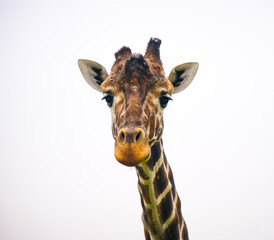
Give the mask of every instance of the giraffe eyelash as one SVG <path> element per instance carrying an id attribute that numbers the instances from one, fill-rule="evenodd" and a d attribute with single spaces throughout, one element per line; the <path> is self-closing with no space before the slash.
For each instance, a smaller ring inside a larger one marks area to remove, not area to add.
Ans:
<path id="1" fill-rule="evenodd" d="M 167 93 L 166 95 L 160 96 L 159 101 L 162 108 L 168 107 L 167 106 L 168 102 L 171 100 L 173 100 Z"/>
<path id="2" fill-rule="evenodd" d="M 108 106 L 111 107 L 112 107 L 113 103 L 113 97 L 114 99 L 113 95 L 107 93 L 107 95 L 106 93 L 102 99 L 103 100 L 105 100 L 106 101 Z"/>

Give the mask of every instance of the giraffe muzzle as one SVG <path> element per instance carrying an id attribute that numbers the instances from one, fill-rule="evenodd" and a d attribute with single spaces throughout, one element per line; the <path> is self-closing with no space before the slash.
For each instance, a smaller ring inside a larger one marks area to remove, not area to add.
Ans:
<path id="1" fill-rule="evenodd" d="M 117 161 L 124 165 L 129 166 L 135 166 L 137 165 L 148 158 L 150 154 L 150 148 L 145 132 L 142 128 L 122 128 L 119 132 L 115 142 L 115 157 Z"/>

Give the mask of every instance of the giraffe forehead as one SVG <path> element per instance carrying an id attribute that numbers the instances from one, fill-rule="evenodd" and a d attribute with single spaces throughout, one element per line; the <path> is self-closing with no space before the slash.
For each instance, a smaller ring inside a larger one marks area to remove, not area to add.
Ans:
<path id="1" fill-rule="evenodd" d="M 102 83 L 101 87 L 104 92 L 109 91 L 116 95 L 122 92 L 126 95 L 138 97 L 144 97 L 149 91 L 155 95 L 159 95 L 161 91 L 168 92 L 170 95 L 173 91 L 173 85 L 169 81 L 164 75 L 164 72 L 159 70 L 157 66 L 148 58 L 144 58 L 141 54 L 131 54 L 127 51 L 123 56 L 123 58 L 117 57 L 117 59 L 111 70 L 109 77 Z"/>
<path id="2" fill-rule="evenodd" d="M 157 96 L 163 93 L 167 93 L 172 94 L 174 89 L 171 83 L 164 77 L 159 77 L 151 76 L 153 77 L 149 78 L 146 76 L 137 76 L 134 73 L 135 77 L 127 77 L 116 79 L 112 81 L 108 81 L 110 82 L 108 84 L 104 84 L 104 88 L 108 88 L 109 87 L 115 89 L 114 91 L 117 95 L 122 94 L 127 96 L 144 97 L 149 94 L 150 95 Z"/>

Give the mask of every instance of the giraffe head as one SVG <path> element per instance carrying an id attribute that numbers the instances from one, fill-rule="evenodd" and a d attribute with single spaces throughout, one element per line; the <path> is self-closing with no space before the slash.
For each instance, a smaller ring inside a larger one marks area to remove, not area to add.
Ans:
<path id="1" fill-rule="evenodd" d="M 177 93 L 185 89 L 192 81 L 198 69 L 198 63 L 187 63 L 179 65 L 172 69 L 168 79 L 165 75 L 160 57 L 159 49 L 161 42 L 159 39 L 151 38 L 148 44 L 146 52 L 144 56 L 140 54 L 132 54 L 130 49 L 126 47 L 122 47 L 115 55 L 115 61 L 112 67 L 109 75 L 104 67 L 100 64 L 96 62 L 88 60 L 79 60 L 78 63 L 83 76 L 90 86 L 103 93 L 103 98 L 111 110 L 112 120 L 112 131 L 115 142 L 115 157 L 121 163 L 128 166 L 134 166 L 149 159 L 151 147 L 160 140 L 163 132 L 163 112 L 169 101 L 173 93 Z"/>

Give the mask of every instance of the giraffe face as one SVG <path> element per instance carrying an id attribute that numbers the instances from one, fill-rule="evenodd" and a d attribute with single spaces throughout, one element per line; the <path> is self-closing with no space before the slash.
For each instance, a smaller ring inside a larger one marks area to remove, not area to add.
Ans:
<path id="1" fill-rule="evenodd" d="M 163 75 L 153 73 L 152 67 L 148 61 L 141 54 L 135 54 L 131 55 L 128 51 L 127 57 L 120 62 L 116 62 L 109 77 L 101 84 L 101 89 L 104 95 L 104 98 L 111 110 L 112 120 L 112 130 L 115 141 L 115 158 L 121 163 L 128 166 L 134 166 L 147 159 L 149 159 L 151 146 L 160 140 L 163 130 L 163 110 L 167 105 L 174 90 L 174 88 L 170 81 Z M 117 72 L 117 68 L 122 70 Z M 122 48 L 121 52 L 125 51 Z"/>
<path id="2" fill-rule="evenodd" d="M 177 66 L 171 72 L 167 79 L 165 75 L 160 58 L 159 49 L 161 42 L 159 39 L 151 39 L 148 45 L 145 55 L 137 54 L 132 54 L 130 49 L 126 47 L 121 48 L 115 55 L 116 59 L 112 67 L 110 75 L 108 75 L 104 67 L 98 63 L 88 60 L 79 60 L 79 67 L 86 81 L 95 89 L 102 92 L 104 94 L 103 98 L 111 110 L 112 122 L 112 131 L 115 142 L 115 157 L 121 163 L 128 166 L 136 166 L 141 162 L 149 159 L 151 147 L 160 140 L 163 132 L 163 111 L 171 97 L 172 93 L 180 92 L 188 86 L 194 77 L 198 68 L 198 63 L 188 63 Z"/>

